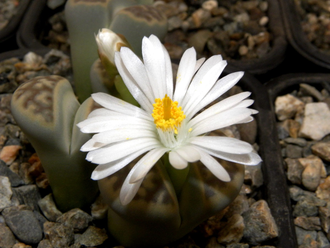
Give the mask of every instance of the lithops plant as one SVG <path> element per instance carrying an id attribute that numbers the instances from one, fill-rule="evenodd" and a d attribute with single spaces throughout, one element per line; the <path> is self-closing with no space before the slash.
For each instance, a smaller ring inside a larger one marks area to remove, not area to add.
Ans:
<path id="1" fill-rule="evenodd" d="M 128 38 L 128 42 L 135 48 L 140 49 L 141 39 L 141 35 L 147 36 L 153 33 L 162 39 L 165 35 L 167 31 L 167 21 L 163 14 L 151 6 L 143 8 L 135 6 L 141 4 L 151 4 L 152 0 L 98 0 L 94 1 L 90 0 L 68 0 L 65 7 L 65 14 L 70 36 L 71 50 L 73 69 L 77 96 L 81 102 L 88 98 L 92 92 L 92 88 L 89 75 L 91 67 L 94 62 L 97 58 L 97 48 L 94 36 L 101 29 L 110 27 L 120 34 Z M 128 11 L 121 11 L 129 6 Z M 139 33 L 135 36 L 131 36 L 132 33 Z"/>
<path id="2" fill-rule="evenodd" d="M 160 245 L 165 245 L 182 237 L 189 232 L 204 220 L 218 213 L 232 202 L 238 194 L 242 185 L 244 178 L 244 166 L 226 161 L 221 161 L 221 163 L 233 179 L 229 182 L 224 182 L 220 181 L 201 163 L 194 163 L 189 165 L 189 170 L 181 173 L 188 173 L 187 177 L 178 193 L 173 181 L 173 175 L 170 175 L 168 166 L 164 166 L 161 161 L 159 161 L 149 172 L 139 189 L 136 196 L 128 205 L 124 206 L 120 203 L 119 199 L 120 189 L 126 177 L 133 165 L 126 167 L 115 174 L 99 181 L 99 187 L 102 195 L 106 203 L 110 206 L 108 210 L 108 228 L 111 233 L 121 244 L 131 247 L 139 246 L 140 247 Z"/>
<path id="3" fill-rule="evenodd" d="M 31 143 L 39 156 L 50 184 L 56 204 L 61 211 L 65 212 L 73 208 L 84 208 L 89 207 L 97 195 L 98 191 L 97 183 L 90 179 L 90 175 L 95 167 L 85 160 L 85 155 L 80 150 L 81 145 L 89 139 L 89 135 L 82 134 L 76 126 L 77 123 L 86 118 L 91 111 L 97 106 L 91 99 L 87 99 L 82 105 L 78 102 L 70 84 L 67 80 L 59 76 L 47 76 L 43 77 L 37 77 L 23 84 L 17 89 L 13 95 L 11 105 L 12 113 L 16 121 Z"/>

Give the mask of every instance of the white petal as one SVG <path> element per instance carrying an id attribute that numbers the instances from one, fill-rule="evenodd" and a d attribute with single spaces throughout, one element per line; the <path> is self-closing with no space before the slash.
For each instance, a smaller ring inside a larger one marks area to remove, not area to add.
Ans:
<path id="1" fill-rule="evenodd" d="M 96 93 L 92 94 L 92 96 L 93 100 L 102 106 L 113 111 L 123 113 L 127 115 L 144 118 L 149 118 L 150 120 L 150 114 L 149 114 L 145 111 L 144 110 L 129 103 L 118 98 L 112 96 L 108 94 L 99 92 L 100 93 Z"/>
<path id="2" fill-rule="evenodd" d="M 216 80 L 219 76 L 226 65 L 226 61 L 222 60 L 221 56 L 213 56 L 205 62 L 194 77 L 190 85 L 181 105 L 186 115 L 189 115 L 188 111 L 192 112 L 191 108 L 197 105 L 205 95 L 213 86 L 216 82 Z"/>
<path id="3" fill-rule="evenodd" d="M 86 159 L 93 163 L 99 164 L 108 163 L 122 158 L 136 152 L 140 150 L 146 149 L 150 150 L 160 146 L 159 141 L 153 138 L 138 138 L 140 139 L 135 139 L 121 142 L 111 145 L 92 151 L 88 152 Z"/>
<path id="4" fill-rule="evenodd" d="M 205 60 L 205 58 L 201 58 L 197 60 L 196 63 L 194 70 L 194 74 L 197 72 L 204 62 Z"/>
<path id="5" fill-rule="evenodd" d="M 164 153 L 168 151 L 168 149 L 166 148 L 157 148 L 155 149 L 150 151 L 142 158 L 136 163 L 132 169 L 132 174 L 129 183 L 135 183 L 144 178 L 149 171 L 154 165 L 163 155 Z"/>
<path id="6" fill-rule="evenodd" d="M 243 120 L 247 118 L 251 115 L 251 111 L 249 109 L 243 108 L 233 108 L 235 109 L 230 109 L 205 119 L 201 121 L 193 127 L 192 126 L 191 136 L 197 136 L 207 132 L 213 131 L 228 126 L 239 123 Z"/>
<path id="7" fill-rule="evenodd" d="M 218 98 L 223 94 L 233 87 L 241 78 L 244 74 L 244 72 L 236 72 L 228 75 L 218 80 L 214 86 L 208 93 L 201 101 L 199 105 L 195 109 L 195 111 L 193 111 L 193 115 L 206 106 Z"/>
<path id="8" fill-rule="evenodd" d="M 143 92 L 152 104 L 154 102 L 155 98 L 155 97 L 152 90 L 152 85 L 151 85 L 144 65 L 140 59 L 128 48 L 123 47 L 120 52 L 120 55 L 125 66 L 135 80 L 139 87 Z"/>
<path id="9" fill-rule="evenodd" d="M 126 205 L 130 203 L 138 191 L 143 181 L 143 179 L 132 184 L 129 183 L 130 177 L 132 171 L 130 171 L 123 184 L 120 193 L 120 198 L 121 204 L 125 206 Z"/>
<path id="10" fill-rule="evenodd" d="M 202 112 L 192 119 L 190 123 L 193 127 L 195 125 L 202 120 L 210 117 L 214 115 L 227 110 L 231 108 L 235 107 L 251 94 L 250 92 L 244 92 L 237 94 L 227 98 L 211 106 L 207 109 Z M 251 105 L 253 103 L 253 99 L 248 101 L 252 101 Z M 241 106 L 244 107 L 246 106 Z"/>
<path id="11" fill-rule="evenodd" d="M 189 162 L 195 162 L 200 160 L 200 155 L 198 151 L 199 150 L 196 150 L 194 146 L 188 145 L 181 147 L 175 150 L 180 156 L 181 157 L 185 160 Z"/>
<path id="12" fill-rule="evenodd" d="M 200 161 L 210 170 L 212 174 L 222 181 L 226 182 L 230 182 L 231 180 L 230 176 L 228 173 L 219 162 L 207 153 L 201 150 L 200 151 L 199 150 L 201 157 Z"/>
<path id="13" fill-rule="evenodd" d="M 122 60 L 119 52 L 116 52 L 115 57 L 115 61 L 117 68 L 117 69 L 121 76 L 125 84 L 132 95 L 140 105 L 143 109 L 151 113 L 153 109 L 152 104 L 144 93 L 138 86 L 135 80 L 125 66 Z"/>
<path id="14" fill-rule="evenodd" d="M 196 62 L 196 52 L 194 48 L 190 48 L 186 50 L 181 59 L 179 65 L 176 79 L 176 83 L 174 95 L 174 101 L 178 101 L 180 103 L 184 96 L 195 72 Z"/>
<path id="15" fill-rule="evenodd" d="M 93 116 L 83 121 L 78 123 L 77 125 L 81 130 L 83 132 L 95 132 L 93 133 L 109 130 L 116 128 L 118 124 L 123 125 L 123 127 L 127 127 L 132 126 L 133 129 L 137 127 L 137 126 L 141 126 L 146 129 L 149 129 L 154 130 L 155 127 L 152 120 L 148 120 L 137 117 L 126 115 L 120 113 L 112 112 L 112 113 L 101 115 Z M 106 112 L 106 109 L 102 109 L 105 110 Z"/>
<path id="16" fill-rule="evenodd" d="M 106 145 L 106 144 L 98 142 L 97 142 L 94 140 L 91 139 L 87 141 L 80 149 L 80 151 L 84 152 L 88 152 L 94 150 L 95 150 L 102 147 Z"/>
<path id="17" fill-rule="evenodd" d="M 169 154 L 169 161 L 172 166 L 177 169 L 183 169 L 187 167 L 188 165 L 188 161 L 184 159 L 175 151 L 171 151 Z"/>
<path id="18" fill-rule="evenodd" d="M 123 158 L 109 163 L 101 164 L 96 167 L 92 173 L 91 178 L 94 180 L 99 180 L 111 175 L 115 173 L 124 167 L 131 162 L 136 158 L 150 149 L 146 148 L 142 149 Z"/>
<path id="19" fill-rule="evenodd" d="M 194 92 L 191 93 L 190 98 L 185 107 L 185 113 L 188 119 L 189 119 L 196 113 L 196 109 L 200 109 L 199 105 L 200 101 L 202 101 L 205 96 L 213 86 L 217 79 L 220 75 L 227 63 L 226 61 L 220 61 L 223 63 L 219 63 L 210 69 L 208 73 L 203 77 L 199 83 L 195 88 Z"/>
<path id="20" fill-rule="evenodd" d="M 148 137 L 154 137 L 156 136 L 155 132 L 150 130 L 144 129 L 138 129 L 140 130 L 129 128 L 118 128 L 118 129 L 107 131 L 95 135 L 91 138 L 96 142 L 102 143 L 104 144 L 108 144 L 137 138 Z"/>
<path id="21" fill-rule="evenodd" d="M 152 89 L 154 93 L 155 98 L 163 98 L 167 92 L 166 91 L 166 84 L 165 79 L 166 75 L 164 51 L 162 45 L 158 39 L 148 38 L 144 37 L 142 41 L 142 50 L 143 60 L 148 77 L 152 85 Z"/>
<path id="22" fill-rule="evenodd" d="M 219 136 L 198 136 L 200 137 L 195 137 L 190 140 L 190 143 L 197 145 L 201 147 L 228 153 L 239 154 L 246 154 L 252 152 L 253 150 L 252 146 L 248 143 L 234 138 Z"/>
<path id="23" fill-rule="evenodd" d="M 209 149 L 203 148 L 199 148 L 202 150 L 211 155 L 228 161 L 242 164 L 252 166 L 250 165 L 255 165 L 259 164 L 262 160 L 260 156 L 254 152 L 252 152 L 248 154 L 237 154 L 225 153 L 220 151 L 216 151 Z"/>
<path id="24" fill-rule="evenodd" d="M 172 99 L 173 99 L 173 78 L 172 65 L 170 57 L 165 47 L 163 46 L 162 45 L 165 59 L 165 73 L 166 91 L 167 95 Z"/>

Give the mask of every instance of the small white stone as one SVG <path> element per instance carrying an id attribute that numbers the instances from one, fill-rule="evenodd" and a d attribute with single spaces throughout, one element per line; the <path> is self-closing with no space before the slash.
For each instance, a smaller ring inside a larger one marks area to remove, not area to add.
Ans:
<path id="1" fill-rule="evenodd" d="M 0 212 L 5 208 L 11 206 L 11 198 L 13 193 L 11 189 L 11 184 L 8 177 L 2 176 L 0 176 Z"/>
<path id="2" fill-rule="evenodd" d="M 306 104 L 304 113 L 304 117 L 302 125 L 300 131 L 299 136 L 302 137 L 309 138 L 315 140 L 320 140 L 326 135 L 330 133 L 330 111 L 326 103 L 320 102 L 318 103 L 310 103 Z"/>
<path id="3" fill-rule="evenodd" d="M 277 118 L 281 121 L 294 117 L 297 112 L 304 107 L 304 103 L 297 98 L 290 94 L 285 95 L 277 97 L 275 103 L 275 112 L 277 116 Z"/>
<path id="4" fill-rule="evenodd" d="M 202 7 L 202 8 L 209 11 L 210 11 L 214 8 L 217 8 L 218 6 L 218 2 L 215 0 L 210 0 L 203 2 Z"/>
<path id="5" fill-rule="evenodd" d="M 270 19 L 266 16 L 264 16 L 260 18 L 259 23 L 260 26 L 264 26 L 268 24 L 269 20 Z"/>

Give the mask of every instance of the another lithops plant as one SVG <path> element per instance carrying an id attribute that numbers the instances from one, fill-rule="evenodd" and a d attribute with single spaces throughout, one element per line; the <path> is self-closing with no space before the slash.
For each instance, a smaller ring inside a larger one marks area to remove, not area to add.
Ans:
<path id="1" fill-rule="evenodd" d="M 101 28 L 111 28 L 113 31 L 126 37 L 128 41 L 138 54 L 141 46 L 141 40 L 144 35 L 148 36 L 154 34 L 161 38 L 165 37 L 167 30 L 167 22 L 166 17 L 155 8 L 151 6 L 138 6 L 138 4 L 150 4 L 154 1 L 146 0 L 99 0 L 95 1 L 87 0 L 68 0 L 65 9 L 65 14 L 70 36 L 71 50 L 75 83 L 76 87 L 76 92 L 80 102 L 89 97 L 92 92 L 92 87 L 90 81 L 90 69 L 92 65 L 97 58 L 97 47 L 95 41 L 95 36 Z"/>
<path id="2" fill-rule="evenodd" d="M 25 83 L 18 88 L 13 95 L 11 106 L 12 113 L 15 119 L 32 144 L 41 160 L 43 166 L 52 189 L 55 201 L 59 209 L 64 212 L 76 207 L 83 208 L 89 207 L 97 195 L 98 191 L 97 183 L 90 179 L 90 175 L 95 167 L 86 161 L 84 154 L 80 152 L 80 147 L 91 137 L 80 132 L 76 125 L 79 122 L 85 119 L 92 110 L 97 106 L 91 98 L 85 101 L 82 105 L 78 102 L 70 84 L 66 79 L 59 76 L 47 76 L 45 77 L 37 77 Z"/>

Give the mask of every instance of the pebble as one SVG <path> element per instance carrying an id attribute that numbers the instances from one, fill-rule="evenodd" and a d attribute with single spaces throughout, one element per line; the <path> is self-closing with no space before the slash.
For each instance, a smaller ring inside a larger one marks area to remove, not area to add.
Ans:
<path id="1" fill-rule="evenodd" d="M 286 157 L 285 162 L 287 166 L 287 176 L 290 181 L 294 184 L 300 185 L 302 182 L 302 173 L 305 167 L 300 163 L 298 159 L 287 158 Z"/>
<path id="2" fill-rule="evenodd" d="M 48 220 L 53 222 L 57 221 L 55 220 L 62 215 L 62 212 L 58 210 L 52 196 L 52 194 L 48 194 L 43 198 L 38 201 L 38 206 L 39 206 L 41 211 Z"/>
<path id="3" fill-rule="evenodd" d="M 243 236 L 244 228 L 245 230 L 244 220 L 242 216 L 238 214 L 235 214 L 231 216 L 231 217 L 228 221 L 222 228 L 218 234 L 217 240 L 220 244 L 224 244 L 237 243 L 240 241 Z"/>
<path id="4" fill-rule="evenodd" d="M 75 242 L 87 247 L 92 247 L 100 245 L 104 243 L 104 241 L 108 239 L 108 235 L 107 235 L 105 230 L 93 226 L 89 226 L 86 231 L 82 234 L 75 238 Z"/>
<path id="5" fill-rule="evenodd" d="M 330 123 L 330 111 L 326 103 L 320 102 L 316 103 L 310 103 L 306 104 L 304 114 L 304 118 L 300 131 L 300 135 L 301 137 L 305 137 L 314 140 L 319 140 L 323 138 L 325 136 L 330 133 L 330 126 L 327 124 Z"/>
<path id="6" fill-rule="evenodd" d="M 17 7 L 19 3 L 19 0 L 5 0 L 0 2 L 0 30 L 1 30 L 7 26 L 7 25 L 10 21 L 12 17 L 14 17 L 17 12 Z"/>
<path id="7" fill-rule="evenodd" d="M 294 117 L 296 113 L 300 110 L 304 108 L 304 104 L 302 101 L 290 94 L 285 95 L 277 97 L 275 103 L 275 111 L 277 118 L 281 121 Z"/>
<path id="8" fill-rule="evenodd" d="M 299 159 L 299 161 L 305 168 L 302 173 L 302 183 L 305 187 L 306 188 L 311 191 L 315 191 L 319 185 L 321 178 L 321 172 L 323 165 L 322 161 L 321 160 L 317 158 L 312 161 L 303 158 Z"/>
<path id="9" fill-rule="evenodd" d="M 80 209 L 76 208 L 75 208 L 63 214 L 59 217 L 58 217 L 56 221 L 65 225 L 65 226 L 69 226 L 73 228 L 75 231 L 79 231 L 83 230 L 88 227 L 88 224 L 92 221 L 92 217 L 88 214 Z"/>
<path id="10" fill-rule="evenodd" d="M 330 176 L 328 176 L 317 188 L 316 193 L 317 197 L 323 200 L 325 200 L 330 201 Z"/>
<path id="11" fill-rule="evenodd" d="M 64 225 L 59 223 L 49 222 L 45 222 L 43 226 L 44 230 L 45 236 L 50 242 L 53 247 L 63 248 L 68 247 L 74 243 L 74 234 L 73 227 Z"/>
<path id="12" fill-rule="evenodd" d="M 42 229 L 39 223 L 33 212 L 27 207 L 23 205 L 15 207 L 9 207 L 3 210 L 2 213 L 6 223 L 10 228 L 11 230 L 19 240 L 27 244 L 35 244 L 39 242 L 42 238 L 43 234 L 42 233 Z"/>
<path id="13" fill-rule="evenodd" d="M 11 200 L 13 193 L 11 189 L 11 185 L 9 180 L 8 177 L 2 176 L 0 176 L 0 212 L 4 209 L 10 206 L 11 206 Z"/>
<path id="14" fill-rule="evenodd" d="M 10 165 L 16 158 L 19 152 L 22 148 L 21 146 L 17 145 L 7 145 L 9 146 L 4 146 L 0 152 L 0 159 L 6 163 L 8 165 Z"/>
<path id="15" fill-rule="evenodd" d="M 244 238 L 252 243 L 259 243 L 276 237 L 279 235 L 276 223 L 270 212 L 267 202 L 263 200 L 260 200 L 251 205 L 250 209 L 243 213 L 244 222 L 245 226 L 249 227 L 244 230 Z"/>
<path id="16" fill-rule="evenodd" d="M 312 153 L 318 156 L 322 159 L 326 161 L 330 162 L 330 142 L 319 142 L 315 144 L 311 147 Z"/>
<path id="17" fill-rule="evenodd" d="M 313 217 L 299 216 L 294 219 L 294 223 L 295 225 L 300 227 L 306 230 L 313 231 L 321 230 L 321 222 L 319 217 Z"/>
<path id="18" fill-rule="evenodd" d="M 0 222 L 0 247 L 5 248 L 12 248 L 16 241 L 15 237 L 12 232 L 5 224 Z"/>

